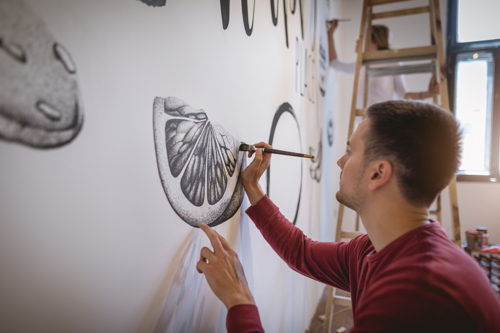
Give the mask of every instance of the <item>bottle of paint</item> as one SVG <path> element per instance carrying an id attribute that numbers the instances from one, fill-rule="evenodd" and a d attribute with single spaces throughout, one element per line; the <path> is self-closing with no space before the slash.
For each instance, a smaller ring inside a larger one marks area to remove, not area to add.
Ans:
<path id="1" fill-rule="evenodd" d="M 489 241 L 488 228 L 483 226 L 478 226 L 477 228 L 476 226 L 476 231 L 478 231 L 482 233 L 483 239 L 483 243 L 482 248 L 484 248 L 488 247 L 489 243 Z"/>
<path id="2" fill-rule="evenodd" d="M 466 248 L 468 252 L 481 250 L 483 246 L 483 233 L 476 230 L 467 230 L 466 232 L 465 230 L 467 244 Z"/>

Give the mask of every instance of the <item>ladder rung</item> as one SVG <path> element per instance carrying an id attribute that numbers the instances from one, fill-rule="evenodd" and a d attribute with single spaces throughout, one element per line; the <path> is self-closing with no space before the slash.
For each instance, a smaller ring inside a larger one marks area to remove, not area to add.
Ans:
<path id="1" fill-rule="evenodd" d="M 372 20 L 379 19 L 389 18 L 402 16 L 420 14 L 425 13 L 429 13 L 430 11 L 430 7 L 428 6 L 424 6 L 422 7 L 418 7 L 407 9 L 391 11 L 386 12 L 374 13 L 372 16 Z"/>
<path id="2" fill-rule="evenodd" d="M 360 235 L 361 235 L 365 234 L 363 232 L 349 231 L 341 231 L 341 238 L 348 239 L 352 239 Z"/>
<path id="3" fill-rule="evenodd" d="M 356 112 L 356 116 L 365 116 L 366 114 L 366 109 L 356 109 L 355 112 Z"/>
<path id="4" fill-rule="evenodd" d="M 436 215 L 440 213 L 440 210 L 436 210 L 438 209 L 434 210 L 430 210 L 429 213 L 429 214 Z"/>
<path id="5" fill-rule="evenodd" d="M 402 66 L 398 66 L 379 68 L 367 68 L 367 76 L 372 77 L 389 76 L 405 74 L 426 73 L 433 73 L 436 69 L 436 65 L 432 63 L 425 63 L 427 64 L 408 65 Z"/>
<path id="6" fill-rule="evenodd" d="M 409 0 L 370 0 L 369 6 L 381 5 L 385 4 L 394 3 L 407 1 Z"/>
<path id="7" fill-rule="evenodd" d="M 426 60 L 432 60 L 436 59 L 437 51 L 436 44 L 431 46 L 420 47 L 412 48 L 398 49 L 377 51 L 370 51 L 363 53 L 363 65 L 367 65 L 371 64 L 393 62 L 407 61 Z"/>
<path id="8" fill-rule="evenodd" d="M 351 299 L 350 297 L 340 296 L 334 295 L 334 298 L 333 303 L 337 305 L 348 307 L 351 307 L 352 305 Z"/>

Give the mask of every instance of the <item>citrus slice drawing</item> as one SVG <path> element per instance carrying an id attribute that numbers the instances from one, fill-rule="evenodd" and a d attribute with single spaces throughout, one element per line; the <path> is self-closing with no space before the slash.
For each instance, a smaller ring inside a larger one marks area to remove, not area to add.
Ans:
<path id="1" fill-rule="evenodd" d="M 240 207 L 243 195 L 243 189 L 240 177 L 241 168 L 245 160 L 245 152 L 239 152 L 240 142 L 221 126 L 210 121 L 205 111 L 191 107 L 184 101 L 175 97 L 162 98 L 158 97 L 154 100 L 153 113 L 154 134 L 157 162 L 161 181 L 167 198 L 177 215 L 190 225 L 197 228 L 201 222 L 213 226 L 224 222 L 232 217 Z"/>

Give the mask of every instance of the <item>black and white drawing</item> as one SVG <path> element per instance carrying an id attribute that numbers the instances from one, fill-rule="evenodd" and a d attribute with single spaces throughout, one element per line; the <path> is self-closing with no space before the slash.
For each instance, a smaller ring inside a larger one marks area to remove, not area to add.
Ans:
<path id="1" fill-rule="evenodd" d="M 191 107 L 184 101 L 175 97 L 162 98 L 157 97 L 154 102 L 153 112 L 154 124 L 154 134 L 157 160 L 161 181 L 167 197 L 173 209 L 184 221 L 194 227 L 198 227 L 201 222 L 214 226 L 226 221 L 236 213 L 242 203 L 243 189 L 240 177 L 241 168 L 245 160 L 245 152 L 238 152 L 241 142 L 237 140 L 221 126 L 210 121 L 205 111 Z"/>
<path id="2" fill-rule="evenodd" d="M 230 0 L 220 0 L 221 14 L 223 26 L 224 31 L 225 30 L 228 28 L 230 16 Z"/>
<path id="3" fill-rule="evenodd" d="M 322 135 L 320 135 L 320 140 L 318 144 L 318 148 L 316 149 L 312 147 L 309 147 L 309 154 L 313 155 L 316 157 L 315 158 L 311 160 L 310 173 L 312 179 L 319 183 L 321 181 L 322 165 L 322 155 L 323 147 L 322 140 L 323 142 Z"/>
<path id="4" fill-rule="evenodd" d="M 83 119 L 76 73 L 76 67 L 69 52 L 60 44 L 56 42 L 42 21 L 20 0 L 0 0 L 0 138 L 38 148 L 51 148 L 64 145 L 74 139 L 82 127 Z"/>
<path id="5" fill-rule="evenodd" d="M 150 6 L 156 7 L 165 6 L 166 2 L 166 0 L 138 0 Z"/>
<path id="6" fill-rule="evenodd" d="M 254 22 L 255 14 L 255 6 L 256 0 L 253 0 L 253 7 L 251 23 L 250 25 L 250 22 L 248 10 L 248 0 L 242 0 L 242 14 L 245 31 L 248 36 L 251 36 L 253 31 Z"/>
<path id="7" fill-rule="evenodd" d="M 285 102 L 286 103 L 281 104 L 274 116 L 269 137 L 268 144 L 273 145 L 276 129 L 278 125 L 280 118 L 285 114 L 290 114 L 293 118 L 296 124 L 297 128 L 298 136 L 299 136 L 298 141 L 301 142 L 300 133 L 300 128 L 294 111 L 291 105 Z M 300 176 L 300 184 L 298 192 L 297 206 L 295 212 L 293 220 L 292 220 L 294 225 L 296 224 L 298 216 L 300 206 L 302 187 L 302 167 L 303 169 L 302 159 L 300 159 Z M 268 166 L 266 178 L 267 182 L 266 194 L 271 198 L 271 166 Z M 303 151 L 299 146 L 297 151 Z"/>
<path id="8" fill-rule="evenodd" d="M 333 145 L 334 139 L 334 135 L 333 120 L 331 119 L 328 120 L 327 133 L 328 143 L 330 147 Z"/>

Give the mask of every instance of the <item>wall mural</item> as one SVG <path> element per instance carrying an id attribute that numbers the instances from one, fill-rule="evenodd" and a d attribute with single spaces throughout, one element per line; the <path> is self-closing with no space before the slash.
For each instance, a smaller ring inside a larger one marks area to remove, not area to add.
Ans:
<path id="1" fill-rule="evenodd" d="M 224 222 L 233 216 L 237 211 L 242 202 L 243 190 L 240 174 L 241 169 L 246 159 L 244 152 L 239 152 L 240 141 L 236 139 L 221 126 L 210 121 L 205 111 L 191 107 L 181 99 L 174 97 L 163 98 L 157 97 L 154 102 L 153 112 L 154 126 L 154 135 L 158 167 L 162 184 L 166 195 L 173 209 L 185 222 L 194 227 L 198 227 L 201 222 L 213 226 Z"/>
<path id="2" fill-rule="evenodd" d="M 166 0 L 138 0 L 148 5 L 149 6 L 157 7 L 161 6 L 165 6 L 166 2 Z"/>
<path id="3" fill-rule="evenodd" d="M 251 36 L 253 32 L 253 26 L 255 14 L 255 6 L 256 0 L 253 0 L 251 24 L 250 24 L 248 0 L 241 0 L 243 24 L 247 35 Z M 222 23 L 224 31 L 228 27 L 230 18 L 230 0 L 220 0 Z M 290 11 L 292 15 L 296 13 L 298 7 L 300 14 L 301 36 L 304 40 L 303 17 L 302 0 L 298 0 L 298 6 L 297 4 L 297 0 L 290 0 Z M 274 26 L 277 26 L 279 13 L 279 0 L 270 0 L 271 18 Z M 289 41 L 287 8 L 286 4 L 288 0 L 283 0 L 283 11 L 285 35 L 285 43 L 288 49 L 289 45 Z M 316 0 L 313 1 L 316 3 Z M 140 0 L 143 1 L 147 0 Z"/>
<path id="4" fill-rule="evenodd" d="M 333 145 L 334 140 L 334 136 L 333 121 L 334 120 L 330 119 L 328 121 L 327 133 L 328 143 L 330 147 Z"/>
<path id="5" fill-rule="evenodd" d="M 229 24 L 230 14 L 230 0 L 220 0 L 221 14 L 222 19 L 223 29 L 226 30 Z"/>
<path id="6" fill-rule="evenodd" d="M 61 146 L 68 143 L 74 139 L 81 129 L 83 121 L 83 114 L 79 100 L 79 92 L 76 74 L 76 67 L 69 52 L 60 44 L 56 42 L 42 21 L 21 1 L 0 0 L 0 138 L 9 141 L 21 143 L 36 148 L 51 148 Z"/>
<path id="7" fill-rule="evenodd" d="M 272 122 L 270 134 L 268 142 L 271 146 L 273 143 L 277 126 L 280 119 L 283 114 L 287 113 L 291 114 L 297 125 L 299 136 L 299 142 L 302 142 L 300 136 L 300 127 L 298 122 L 294 111 L 291 105 L 285 102 L 278 109 L 275 114 Z M 303 166 L 302 159 L 300 159 L 301 167 L 300 185 L 297 206 L 294 217 L 292 221 L 295 226 L 298 216 L 300 205 L 303 179 L 302 178 L 302 170 Z M 266 194 L 271 198 L 271 166 L 269 166 L 267 170 L 266 180 L 267 180 Z M 297 151 L 302 151 L 301 147 Z"/>
<path id="8" fill-rule="evenodd" d="M 312 161 L 311 159 L 310 174 L 312 179 L 319 183 L 321 179 L 322 165 L 322 154 L 323 148 L 322 139 L 322 135 L 320 132 L 320 139 L 318 144 L 318 148 L 316 149 L 313 147 L 309 147 L 309 154 L 310 154 L 316 157 Z"/>

